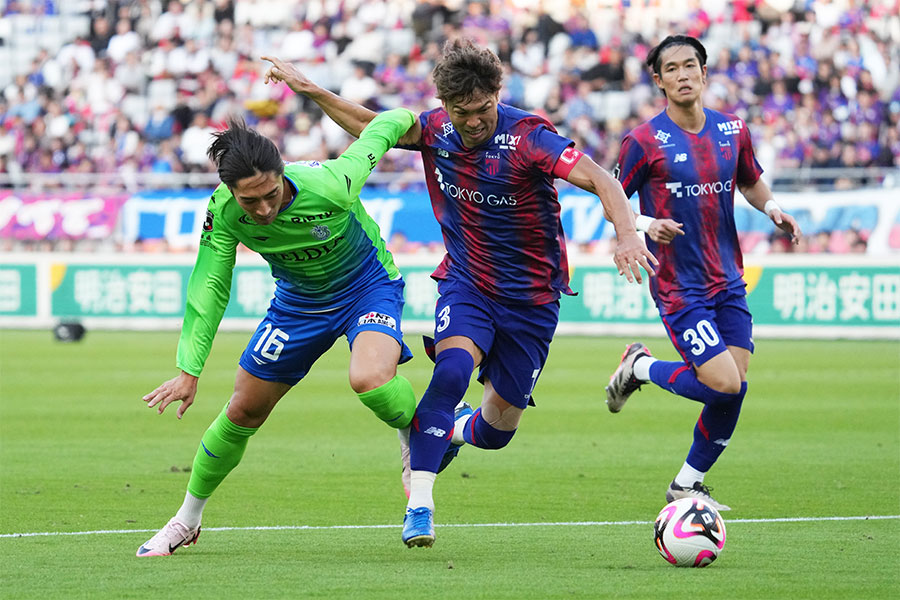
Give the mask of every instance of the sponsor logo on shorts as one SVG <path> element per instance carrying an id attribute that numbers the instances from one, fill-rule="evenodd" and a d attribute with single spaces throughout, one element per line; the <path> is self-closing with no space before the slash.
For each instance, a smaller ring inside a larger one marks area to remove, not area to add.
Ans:
<path id="1" fill-rule="evenodd" d="M 358 318 L 358 326 L 368 325 L 372 325 L 370 324 L 385 326 L 395 330 L 397 329 L 396 320 L 392 316 L 376 312 L 370 312 Z"/>

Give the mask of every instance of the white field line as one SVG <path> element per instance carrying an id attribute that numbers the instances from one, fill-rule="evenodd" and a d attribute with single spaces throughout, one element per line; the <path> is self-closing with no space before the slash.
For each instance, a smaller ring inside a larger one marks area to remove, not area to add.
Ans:
<path id="1" fill-rule="evenodd" d="M 654 521 L 579 521 L 573 522 L 496 523 L 456 524 L 436 524 L 435 528 L 524 527 L 566 527 L 649 525 Z M 278 531 L 301 530 L 331 530 L 400 529 L 400 524 L 388 525 L 331 525 L 321 526 L 299 525 L 231 527 L 217 527 L 203 528 L 204 531 Z M 900 520 L 900 515 L 871 515 L 865 516 L 786 517 L 778 518 L 726 519 L 728 525 L 739 523 L 782 523 L 879 520 Z M 45 536 L 85 536 L 92 535 L 146 533 L 158 531 L 155 529 L 118 529 L 71 532 L 38 532 L 6 533 L 0 534 L 0 538 L 40 537 Z"/>

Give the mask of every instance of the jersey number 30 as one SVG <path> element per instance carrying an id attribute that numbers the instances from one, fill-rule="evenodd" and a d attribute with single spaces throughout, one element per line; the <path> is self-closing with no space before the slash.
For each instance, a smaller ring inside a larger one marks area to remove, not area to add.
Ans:
<path id="1" fill-rule="evenodd" d="M 691 351 L 693 355 L 698 356 L 702 355 L 707 346 L 716 346 L 720 340 L 715 328 L 705 319 L 698 322 L 695 329 L 687 329 L 683 334 L 683 339 L 691 345 Z"/>

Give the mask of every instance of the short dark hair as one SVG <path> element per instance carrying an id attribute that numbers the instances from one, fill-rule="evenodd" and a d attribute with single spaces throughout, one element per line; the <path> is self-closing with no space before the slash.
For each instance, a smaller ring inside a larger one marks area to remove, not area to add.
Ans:
<path id="1" fill-rule="evenodd" d="M 446 41 L 443 47 L 441 57 L 437 62 L 433 70 L 432 75 L 437 91 L 437 98 L 445 102 L 467 102 L 479 93 L 494 94 L 500 91 L 503 73 L 500 60 L 490 49 L 481 47 L 465 37 Z"/>
<path id="2" fill-rule="evenodd" d="M 699 40 L 690 36 L 680 34 L 668 36 L 664 39 L 649 52 L 646 61 L 647 66 L 656 74 L 660 74 L 661 62 L 661 57 L 663 50 L 670 46 L 677 45 L 687 45 L 693 47 L 698 57 L 701 67 L 706 65 L 707 59 L 707 53 L 705 48 Z"/>
<path id="3" fill-rule="evenodd" d="M 231 188 L 240 180 L 261 173 L 273 172 L 281 176 L 284 171 L 284 163 L 276 145 L 270 140 L 249 127 L 242 118 L 229 118 L 227 129 L 213 133 L 214 139 L 207 151 L 207 155 L 216 166 L 220 180 Z"/>

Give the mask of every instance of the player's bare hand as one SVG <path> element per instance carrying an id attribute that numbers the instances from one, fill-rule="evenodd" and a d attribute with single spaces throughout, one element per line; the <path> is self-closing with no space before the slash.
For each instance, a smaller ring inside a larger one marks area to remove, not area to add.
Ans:
<path id="1" fill-rule="evenodd" d="M 642 267 L 651 277 L 656 275 L 654 267 L 659 265 L 658 261 L 647 248 L 642 238 L 635 232 L 633 233 L 619 236 L 615 249 L 614 260 L 620 275 L 624 275 L 628 281 L 641 283 L 643 279 L 640 271 Z"/>
<path id="2" fill-rule="evenodd" d="M 673 241 L 676 236 L 686 234 L 683 230 L 683 224 L 667 218 L 665 219 L 654 219 L 648 229 L 648 234 L 653 241 L 659 244 L 667 245 Z"/>
<path id="3" fill-rule="evenodd" d="M 791 240 L 794 245 L 799 244 L 802 233 L 800 226 L 792 216 L 783 212 L 777 208 L 770 212 L 770 218 L 777 227 L 791 236 Z"/>
<path id="4" fill-rule="evenodd" d="M 286 83 L 291 90 L 299 94 L 306 94 L 315 90 L 319 87 L 308 78 L 295 66 L 276 57 L 264 56 L 260 58 L 273 64 L 266 71 L 264 77 L 264 83 L 273 83 L 282 82 Z"/>
<path id="5" fill-rule="evenodd" d="M 198 378 L 183 371 L 180 375 L 163 383 L 152 392 L 142 397 L 149 408 L 156 407 L 158 414 L 162 414 L 168 405 L 176 401 L 181 403 L 176 412 L 177 418 L 181 419 L 184 413 L 193 402 L 197 389 Z"/>

